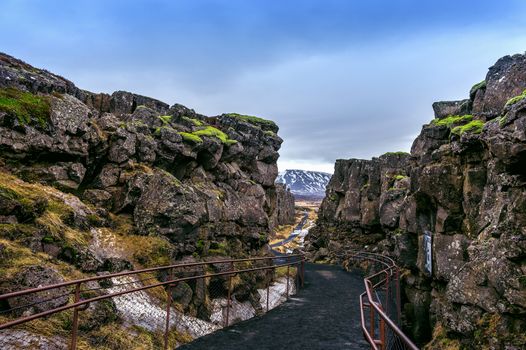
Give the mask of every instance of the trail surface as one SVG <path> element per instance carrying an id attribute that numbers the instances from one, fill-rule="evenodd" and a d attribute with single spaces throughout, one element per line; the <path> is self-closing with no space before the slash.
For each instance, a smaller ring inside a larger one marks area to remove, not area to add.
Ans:
<path id="1" fill-rule="evenodd" d="M 289 301 L 263 315 L 237 324 L 200 338 L 191 343 L 179 348 L 186 350 L 212 350 L 237 349 L 262 350 L 269 349 L 276 350 L 281 349 L 300 350 L 355 349 L 369 349 L 361 332 L 358 298 L 363 288 L 363 279 L 358 273 L 348 272 L 337 266 L 314 264 L 305 264 L 305 287 L 296 295 L 291 297 Z"/>

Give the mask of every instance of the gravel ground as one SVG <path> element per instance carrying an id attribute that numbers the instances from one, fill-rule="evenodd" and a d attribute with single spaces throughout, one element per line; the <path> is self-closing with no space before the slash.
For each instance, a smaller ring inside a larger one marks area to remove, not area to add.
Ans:
<path id="1" fill-rule="evenodd" d="M 191 343 L 179 348 L 185 350 L 243 349 L 256 350 L 271 349 L 275 350 L 284 349 L 312 350 L 323 349 L 369 349 L 361 331 L 358 299 L 363 287 L 363 280 L 359 274 L 346 272 L 342 268 L 335 266 L 315 264 L 305 264 L 305 274 L 306 280 L 305 287 L 287 302 L 264 315 L 242 322 L 200 338 Z"/>

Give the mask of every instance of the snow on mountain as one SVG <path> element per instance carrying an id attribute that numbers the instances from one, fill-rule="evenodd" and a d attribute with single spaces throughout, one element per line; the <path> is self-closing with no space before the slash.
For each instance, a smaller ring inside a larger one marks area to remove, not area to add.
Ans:
<path id="1" fill-rule="evenodd" d="M 321 172 L 301 170 L 293 169 L 280 172 L 276 180 L 277 183 L 285 183 L 287 186 L 295 196 L 303 196 L 321 198 L 325 197 L 325 189 L 332 175 L 327 173 Z"/>

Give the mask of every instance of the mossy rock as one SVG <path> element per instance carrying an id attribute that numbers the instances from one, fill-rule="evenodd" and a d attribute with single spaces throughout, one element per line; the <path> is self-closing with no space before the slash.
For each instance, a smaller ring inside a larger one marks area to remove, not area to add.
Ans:
<path id="1" fill-rule="evenodd" d="M 37 126 L 43 128 L 47 126 L 50 116 L 50 102 L 49 97 L 41 96 L 11 88 L 7 88 L 3 89 L 0 89 L 0 110 L 9 114 L 17 118 L 19 124 L 24 126 L 25 125 Z"/>

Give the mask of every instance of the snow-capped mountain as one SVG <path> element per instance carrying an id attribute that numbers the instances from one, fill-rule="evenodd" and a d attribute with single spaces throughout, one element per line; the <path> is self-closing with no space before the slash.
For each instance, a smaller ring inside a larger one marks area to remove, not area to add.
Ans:
<path id="1" fill-rule="evenodd" d="M 287 186 L 295 196 L 322 198 L 325 196 L 325 189 L 332 175 L 327 173 L 322 172 L 299 170 L 287 170 L 283 172 L 280 172 L 276 180 L 277 183 L 285 183 Z"/>

